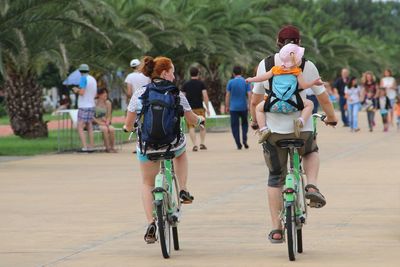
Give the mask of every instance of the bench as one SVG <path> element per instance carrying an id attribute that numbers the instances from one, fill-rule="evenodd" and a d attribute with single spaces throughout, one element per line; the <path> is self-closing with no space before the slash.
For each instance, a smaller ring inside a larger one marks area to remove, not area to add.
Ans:
<path id="1" fill-rule="evenodd" d="M 68 109 L 64 110 L 60 110 L 55 113 L 58 115 L 57 140 L 58 146 L 58 152 L 70 151 L 79 149 L 81 146 L 81 144 L 77 130 L 78 118 L 78 109 Z M 93 131 L 94 137 L 94 141 L 95 149 L 100 151 L 105 149 L 103 139 L 103 135 L 100 130 Z M 122 145 L 122 128 L 115 128 L 115 145 L 116 149 L 121 149 Z"/>

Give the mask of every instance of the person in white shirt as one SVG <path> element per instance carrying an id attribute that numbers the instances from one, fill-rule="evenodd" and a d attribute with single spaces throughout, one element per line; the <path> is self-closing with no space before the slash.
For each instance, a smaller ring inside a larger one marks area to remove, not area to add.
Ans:
<path id="1" fill-rule="evenodd" d="M 299 117 L 300 112 L 294 112 L 290 114 L 270 113 L 266 124 L 272 133 L 267 140 L 263 143 L 264 153 L 264 157 L 269 170 L 268 188 L 267 189 L 273 230 L 268 235 L 269 240 L 273 243 L 283 243 L 283 234 L 281 222 L 279 216 L 282 206 L 282 189 L 287 170 L 287 150 L 280 148 L 275 144 L 278 140 L 290 138 L 295 138 L 293 120 Z M 310 205 L 317 207 L 321 207 L 326 204 L 326 200 L 317 187 L 317 178 L 319 166 L 319 162 L 318 147 L 313 133 L 312 120 L 311 118 L 305 122 L 300 138 L 305 140 L 305 146 L 301 148 L 299 152 L 303 157 L 303 165 L 306 173 L 308 185 L 306 187 L 306 198 L 310 199 Z M 315 85 L 311 87 L 327 117 L 325 121 L 328 123 L 336 123 L 337 119 L 331 102 L 324 86 Z M 280 48 L 289 43 L 300 45 L 300 33 L 298 29 L 291 24 L 282 28 L 278 33 L 277 44 Z M 269 89 L 269 82 L 263 82 L 254 84 L 251 105 L 251 114 L 254 119 L 255 115 L 255 107 L 264 99 L 265 89 Z M 278 54 L 274 54 L 260 62 L 257 71 L 257 76 L 261 75 L 274 66 L 279 66 L 282 64 Z M 320 77 L 317 69 L 312 62 L 306 61 L 304 65 L 303 73 L 305 81 L 310 82 Z M 252 127 L 253 129 L 257 127 L 253 120 Z M 303 91 L 300 96 L 305 97 L 305 92 Z"/>
<path id="2" fill-rule="evenodd" d="M 392 73 L 390 69 L 385 69 L 383 75 L 385 76 L 381 79 L 380 83 L 380 87 L 385 89 L 387 97 L 389 98 L 391 107 L 394 107 L 396 99 L 397 93 L 396 91 L 397 87 L 396 81 L 394 77 L 393 78 Z M 392 126 L 394 125 L 393 108 L 389 110 L 389 119 L 391 122 Z"/>
<path id="3" fill-rule="evenodd" d="M 345 95 L 347 103 L 348 109 L 348 114 L 350 130 L 352 132 L 357 132 L 361 129 L 358 128 L 358 114 L 361 107 L 361 89 L 358 85 L 356 77 L 351 77 L 349 82 L 347 86 L 345 88 Z"/>
<path id="4" fill-rule="evenodd" d="M 144 64 L 142 64 L 141 68 L 140 66 L 141 62 L 139 59 L 132 59 L 130 63 L 130 67 L 132 68 L 133 72 L 127 75 L 126 80 L 125 78 L 126 88 L 127 104 L 130 100 L 135 90 L 136 90 L 150 83 L 151 79 L 145 75 L 144 75 L 142 71 L 143 67 Z M 145 63 L 148 59 L 148 57 L 144 57 L 142 60 L 143 63 Z"/>
<path id="5" fill-rule="evenodd" d="M 77 127 L 82 146 L 81 152 L 92 152 L 94 146 L 93 127 L 92 122 L 94 117 L 95 111 L 95 98 L 97 94 L 97 82 L 95 78 L 89 74 L 89 66 L 86 64 L 81 64 L 79 68 L 81 75 L 79 87 L 72 87 L 73 92 L 79 95 L 78 100 L 78 123 Z M 89 146 L 87 146 L 86 137 L 84 131 L 85 125 L 89 136 Z"/>

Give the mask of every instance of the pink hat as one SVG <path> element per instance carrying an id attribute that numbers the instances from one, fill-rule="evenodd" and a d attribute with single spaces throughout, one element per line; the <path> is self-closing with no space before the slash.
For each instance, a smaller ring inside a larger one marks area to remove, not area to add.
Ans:
<path id="1" fill-rule="evenodd" d="M 304 50 L 306 49 L 295 44 L 290 43 L 284 46 L 283 46 L 279 52 L 279 56 L 282 62 L 282 66 L 286 68 L 290 68 L 299 65 L 304 54 Z M 293 57 L 294 55 L 294 59 L 293 61 Z"/>

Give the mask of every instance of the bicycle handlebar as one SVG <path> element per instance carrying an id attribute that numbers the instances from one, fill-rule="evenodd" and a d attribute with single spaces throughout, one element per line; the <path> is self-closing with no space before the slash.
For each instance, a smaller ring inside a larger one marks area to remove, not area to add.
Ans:
<path id="1" fill-rule="evenodd" d="M 329 122 L 325 121 L 325 120 L 327 116 L 323 114 L 315 113 L 311 115 L 314 116 L 312 117 L 318 118 L 327 125 L 334 126 L 338 125 L 337 124 L 337 122 Z"/>

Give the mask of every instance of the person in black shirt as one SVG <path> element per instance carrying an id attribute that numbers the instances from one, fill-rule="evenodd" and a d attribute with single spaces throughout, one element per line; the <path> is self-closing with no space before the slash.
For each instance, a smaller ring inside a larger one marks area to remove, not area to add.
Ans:
<path id="1" fill-rule="evenodd" d="M 203 100 L 207 108 L 209 105 L 209 100 L 205 84 L 199 79 L 199 70 L 193 66 L 190 71 L 191 80 L 187 81 L 182 87 L 182 91 L 186 97 L 194 113 L 200 116 L 205 117 L 206 112 L 208 117 L 210 115 L 209 110 L 204 108 L 203 104 Z M 198 147 L 196 143 L 195 125 L 187 124 L 189 132 L 190 138 L 193 144 L 193 151 L 198 151 Z M 205 150 L 208 148 L 204 145 L 206 132 L 205 127 L 200 127 L 200 150 Z"/>
<path id="2" fill-rule="evenodd" d="M 345 108 L 346 103 L 345 92 L 345 88 L 349 81 L 349 73 L 348 69 L 344 68 L 343 68 L 341 72 L 341 77 L 338 77 L 335 81 L 333 85 L 334 89 L 339 96 L 339 102 L 341 114 L 342 121 L 345 127 L 348 127 L 349 125 L 348 119 L 347 112 Z"/>

